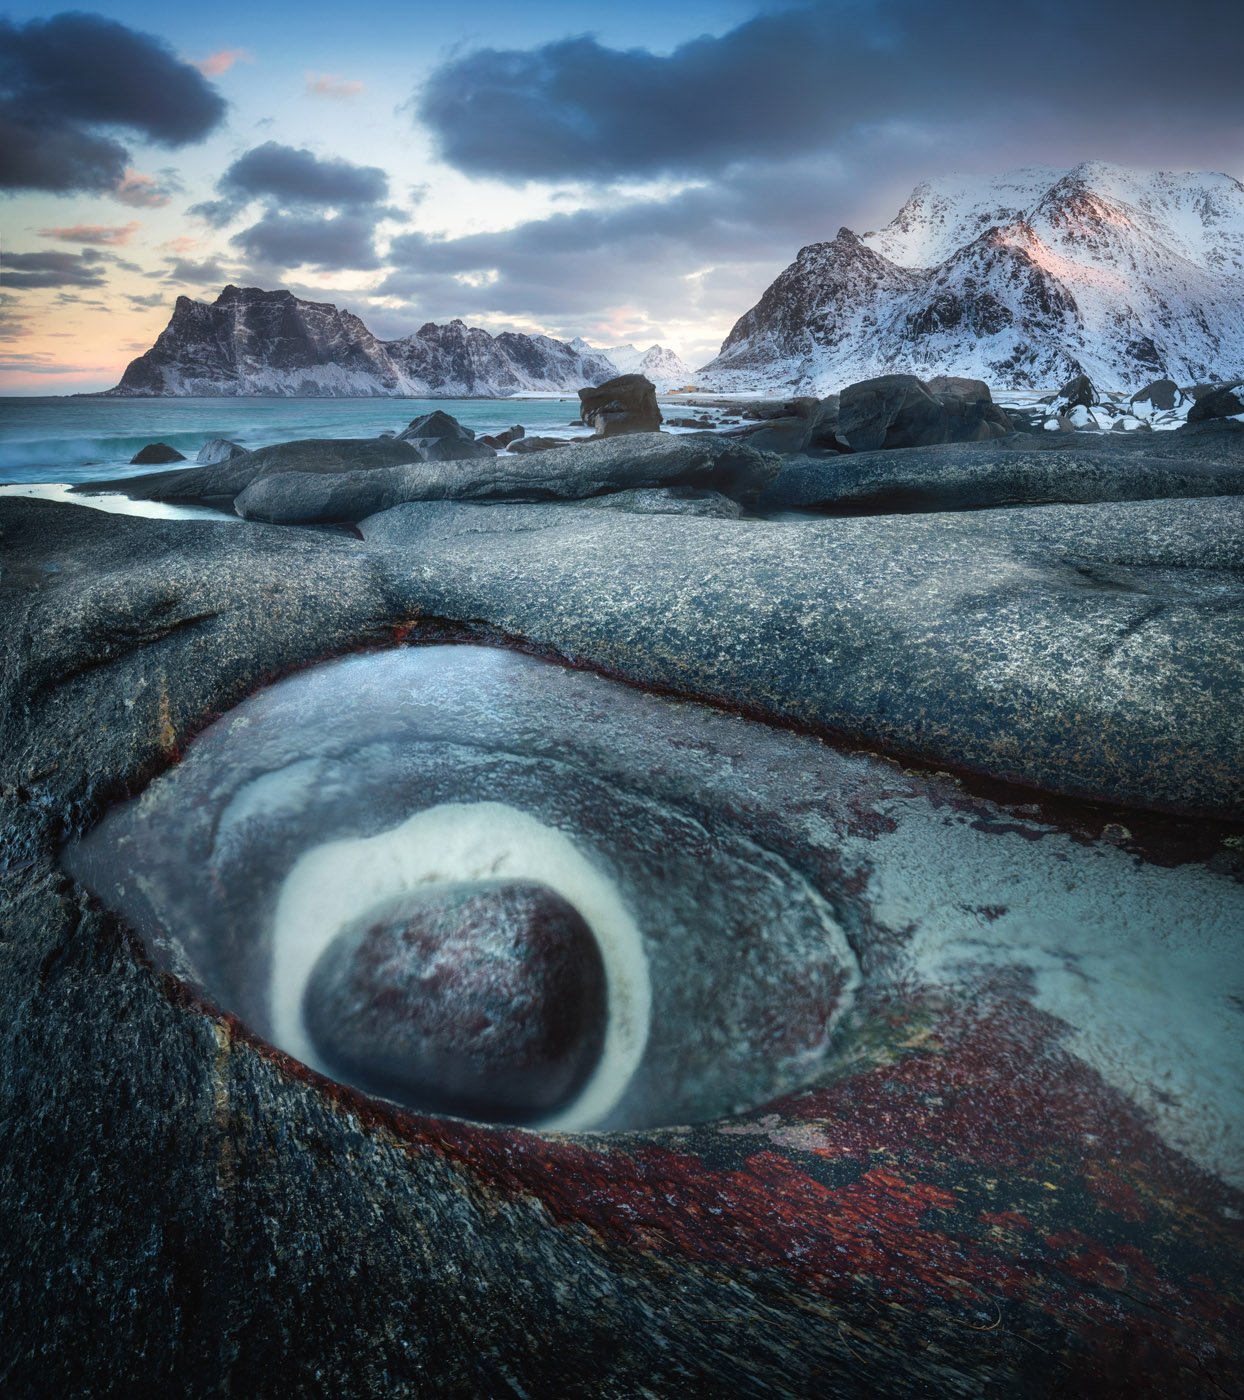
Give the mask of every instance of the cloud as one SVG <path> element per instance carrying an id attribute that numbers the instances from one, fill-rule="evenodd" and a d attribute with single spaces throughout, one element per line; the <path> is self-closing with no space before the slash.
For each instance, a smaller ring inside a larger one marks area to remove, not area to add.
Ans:
<path id="1" fill-rule="evenodd" d="M 101 246 L 120 246 L 127 243 L 142 225 L 137 221 L 132 221 L 122 226 L 82 225 L 39 229 L 40 236 L 68 242 Z"/>
<path id="2" fill-rule="evenodd" d="M 218 50 L 192 66 L 206 77 L 215 77 L 227 72 L 237 63 L 253 64 L 255 60 L 253 55 L 243 48 Z"/>
<path id="3" fill-rule="evenodd" d="M 13 253 L 5 254 L 0 265 L 0 275 L 9 289 L 30 289 L 103 286 L 105 279 L 101 264 L 103 256 L 89 248 L 80 253 L 59 252 Z"/>
<path id="4" fill-rule="evenodd" d="M 168 305 L 168 296 L 159 292 L 147 295 L 127 294 L 126 300 L 137 309 L 152 309 Z"/>
<path id="5" fill-rule="evenodd" d="M 168 260 L 169 271 L 165 276 L 165 280 L 172 283 L 192 284 L 198 286 L 224 284 L 228 279 L 228 275 L 219 262 L 213 259 L 196 262 L 174 258 Z"/>
<path id="6" fill-rule="evenodd" d="M 177 148 L 202 139 L 223 120 L 226 104 L 195 68 L 178 60 L 163 41 L 97 15 L 73 12 L 19 24 L 0 18 L 0 188 L 103 192 L 116 187 L 125 177 L 128 152 L 114 132 Z"/>
<path id="7" fill-rule="evenodd" d="M 378 203 L 388 198 L 388 177 L 379 167 L 358 165 L 343 159 L 316 156 L 313 152 L 269 141 L 247 152 L 230 166 L 218 182 L 217 189 L 225 198 L 246 201 L 256 198 L 271 199 L 284 206 L 309 206 L 349 208 Z"/>
<path id="8" fill-rule="evenodd" d="M 347 99 L 363 93 L 364 85 L 361 81 L 341 79 L 335 75 L 324 73 L 315 73 L 308 71 L 305 76 L 307 96 Z"/>
<path id="9" fill-rule="evenodd" d="M 166 206 L 174 194 L 181 191 L 181 183 L 171 171 L 162 171 L 158 177 L 140 172 L 131 168 L 126 168 L 112 191 L 113 196 L 119 203 L 138 208 L 153 208 Z"/>
<path id="10" fill-rule="evenodd" d="M 720 36 L 699 37 L 664 54 L 608 48 L 591 37 L 572 37 L 525 50 L 479 49 L 453 58 L 433 71 L 414 101 L 417 117 L 431 129 L 441 157 L 463 172 L 508 180 L 607 181 L 661 175 L 711 175 L 738 164 L 826 151 L 878 123 L 918 128 L 970 120 L 977 143 L 991 142 L 997 121 L 1012 128 L 1105 133 L 1149 165 L 1153 146 L 1180 136 L 1195 150 L 1208 131 L 1219 131 L 1239 155 L 1238 81 L 1244 62 L 1244 34 L 1236 0 L 1207 0 L 1198 10 L 1198 29 L 1216 37 L 1212 45 L 1188 43 L 1185 20 L 1166 0 L 1045 0 L 1037 16 L 1026 6 L 999 7 L 990 0 L 961 0 L 949 8 L 917 0 L 861 0 L 857 3 L 811 3 L 763 13 Z"/>
<path id="11" fill-rule="evenodd" d="M 271 211 L 255 224 L 236 235 L 231 241 L 253 259 L 280 268 L 306 266 L 326 270 L 373 270 L 381 265 L 374 245 L 375 221 L 371 214 L 341 214 L 334 217 L 308 216 Z"/>
<path id="12" fill-rule="evenodd" d="M 254 259 L 274 269 L 305 266 L 328 270 L 371 270 L 381 266 L 374 239 L 381 221 L 406 218 L 403 212 L 386 204 L 390 183 L 384 170 L 269 141 L 246 152 L 226 170 L 215 185 L 219 198 L 194 205 L 190 211 L 217 229 L 227 226 L 258 201 L 264 208 L 259 220 L 232 237 L 232 243 Z"/>

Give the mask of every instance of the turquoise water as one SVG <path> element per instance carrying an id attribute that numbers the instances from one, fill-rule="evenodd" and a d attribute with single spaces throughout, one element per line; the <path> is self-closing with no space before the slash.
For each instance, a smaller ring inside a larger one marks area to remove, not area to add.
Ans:
<path id="1" fill-rule="evenodd" d="M 439 407 L 478 432 L 494 432 L 519 422 L 531 432 L 571 435 L 568 425 L 578 414 L 577 394 L 557 398 L 492 400 L 183 398 L 171 399 L 40 398 L 0 398 L 0 483 L 70 483 L 159 469 L 128 466 L 131 458 L 147 443 L 165 441 L 192 461 L 207 438 L 222 437 L 251 448 L 302 438 L 365 438 L 403 429 L 413 418 Z"/>

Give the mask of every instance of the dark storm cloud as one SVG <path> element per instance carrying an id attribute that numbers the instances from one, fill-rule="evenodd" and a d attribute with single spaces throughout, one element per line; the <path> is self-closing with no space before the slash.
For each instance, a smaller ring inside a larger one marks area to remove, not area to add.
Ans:
<path id="1" fill-rule="evenodd" d="M 224 118 L 225 101 L 192 65 L 180 62 L 163 41 L 94 14 L 66 13 L 20 25 L 0 18 L 0 188 L 103 192 L 114 188 L 125 179 L 129 155 L 117 132 L 175 148 L 204 138 Z"/>
<path id="2" fill-rule="evenodd" d="M 78 287 L 96 287 L 104 285 L 103 258 L 96 250 L 88 249 L 79 254 L 66 252 L 6 253 L 0 260 L 0 278 L 8 289 L 32 289 Z"/>
<path id="3" fill-rule="evenodd" d="M 1196 11 L 1195 35 L 1180 10 L 1165 0 L 1047 1 L 1039 5 L 998 6 L 991 0 L 961 0 L 953 6 L 929 5 L 926 0 L 879 0 L 869 3 L 814 3 L 760 15 L 719 37 L 702 37 L 664 54 L 607 48 L 591 37 L 569 38 L 528 50 L 481 49 L 453 59 L 433 72 L 418 96 L 414 110 L 432 131 L 444 160 L 464 171 L 512 180 L 596 180 L 716 172 L 736 163 L 824 150 L 872 124 L 973 122 L 977 141 L 989 145 L 995 121 L 1049 124 L 1051 130 L 1084 130 L 1099 153 L 1153 164 L 1153 152 L 1174 139 L 1203 136 L 1240 140 L 1239 75 L 1244 64 L 1244 31 L 1237 0 L 1206 0 Z"/>
<path id="4" fill-rule="evenodd" d="M 355 208 L 377 204 L 387 199 L 389 186 L 385 172 L 377 167 L 358 165 L 343 159 L 316 156 L 313 152 L 270 141 L 248 151 L 230 166 L 218 183 L 217 189 L 225 198 L 244 202 L 255 198 L 271 199 L 284 206 L 311 206 L 341 208 Z"/>
<path id="5" fill-rule="evenodd" d="M 376 218 L 371 214 L 341 214 L 333 218 L 297 215 L 271 211 L 255 224 L 236 235 L 231 241 L 252 259 L 280 268 L 307 266 L 327 270 L 370 270 L 381 266 L 374 244 Z"/>
<path id="6" fill-rule="evenodd" d="M 189 210 L 217 229 L 230 224 L 257 201 L 264 205 L 263 217 L 230 240 L 248 256 L 275 269 L 306 265 L 326 270 L 354 269 L 371 270 L 381 265 L 375 246 L 376 228 L 383 219 L 405 219 L 404 213 L 383 203 L 389 196 L 389 182 L 384 170 L 331 157 L 321 157 L 308 150 L 267 142 L 243 154 L 216 183 L 218 199 L 197 204 Z"/>

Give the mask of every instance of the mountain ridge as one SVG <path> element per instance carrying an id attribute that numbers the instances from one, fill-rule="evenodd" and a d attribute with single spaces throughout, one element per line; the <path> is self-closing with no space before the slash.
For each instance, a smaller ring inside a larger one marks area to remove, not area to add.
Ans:
<path id="1" fill-rule="evenodd" d="M 857 235 L 844 227 L 831 241 L 807 245 L 735 324 L 714 360 L 698 372 L 707 389 L 826 393 L 850 382 L 892 372 L 973 376 L 1003 388 L 1049 388 L 1083 372 L 1102 386 L 1134 387 L 1165 375 L 1183 382 L 1234 376 L 1244 364 L 1244 184 L 1222 173 L 1142 172 L 1091 161 L 1065 170 L 1036 167 L 993 177 L 949 177 L 919 184 L 891 222 L 879 231 Z"/>
<path id="2" fill-rule="evenodd" d="M 622 372 L 606 355 L 579 342 L 571 344 L 546 336 L 503 332 L 495 335 L 457 320 L 441 325 L 429 321 L 409 336 L 381 342 L 357 316 L 330 303 L 307 302 L 288 291 L 229 286 L 211 303 L 178 296 L 169 322 L 150 349 L 129 363 L 119 383 L 101 396 L 118 397 L 154 396 L 503 398 L 521 392 L 573 392 L 588 384 L 599 384 Z"/>

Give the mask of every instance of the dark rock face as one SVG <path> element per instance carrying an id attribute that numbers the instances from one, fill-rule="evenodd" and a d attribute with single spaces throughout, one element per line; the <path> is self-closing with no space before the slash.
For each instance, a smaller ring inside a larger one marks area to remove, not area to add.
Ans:
<path id="1" fill-rule="evenodd" d="M 657 403 L 655 386 L 644 375 L 628 374 L 609 379 L 600 385 L 579 390 L 582 420 L 593 428 L 597 437 L 609 437 L 626 434 L 657 432 L 663 419 Z"/>
<path id="2" fill-rule="evenodd" d="M 471 441 L 476 437 L 472 429 L 467 428 L 451 415 L 436 409 L 432 413 L 423 415 L 413 420 L 398 436 L 399 440 L 412 440 L 453 439 Z"/>
<path id="3" fill-rule="evenodd" d="M 854 451 L 868 451 L 883 448 L 919 446 L 944 442 L 947 435 L 947 410 L 916 376 L 899 374 L 884 376 L 848 386 L 840 395 L 836 435 Z"/>
<path id="4" fill-rule="evenodd" d="M 481 436 L 480 441 L 496 450 L 504 450 L 512 444 L 525 436 L 525 429 L 521 424 L 517 424 L 497 434 Z"/>
<path id="5" fill-rule="evenodd" d="M 1091 408 L 1100 402 L 1097 390 L 1087 375 L 1079 374 L 1064 384 L 1055 397 L 1055 401 L 1064 411 L 1079 407 Z"/>
<path id="6" fill-rule="evenodd" d="M 195 457 L 196 465 L 215 465 L 229 460 L 236 456 L 244 455 L 247 450 L 234 443 L 220 438 L 208 439 Z"/>
<path id="7" fill-rule="evenodd" d="M 492 445 L 481 440 L 448 436 L 424 438 L 403 436 L 401 440 L 413 447 L 422 461 L 433 462 L 463 461 L 489 459 L 496 455 L 496 450 Z"/>
<path id="8" fill-rule="evenodd" d="M 515 880 L 441 885 L 390 902 L 341 933 L 318 960 L 304 991 L 304 1013 L 311 1040 L 348 1081 L 422 1109 L 495 1122 L 528 1123 L 545 1117 L 569 1104 L 599 1059 L 608 1011 L 604 967 L 592 933 L 576 910 L 549 887 Z"/>
<path id="9" fill-rule="evenodd" d="M 1133 405 L 1140 403 L 1147 404 L 1158 410 L 1172 410 L 1183 402 L 1183 395 L 1177 384 L 1172 379 L 1156 379 L 1133 395 L 1130 401 Z"/>
<path id="10" fill-rule="evenodd" d="M 1219 418 L 1230 418 L 1244 412 L 1244 379 L 1213 387 L 1210 391 L 1199 396 L 1188 412 L 1188 423 L 1194 423 Z"/>
<path id="11" fill-rule="evenodd" d="M 942 402 L 947 411 L 947 440 L 954 443 L 985 441 L 1006 436 L 1015 430 L 1009 414 L 993 403 L 990 390 L 982 380 L 942 376 L 931 379 L 926 386 L 931 394 Z"/>
<path id="12" fill-rule="evenodd" d="M 186 460 L 183 454 L 165 443 L 154 443 L 143 447 L 131 460 L 132 465 L 157 465 Z"/>

